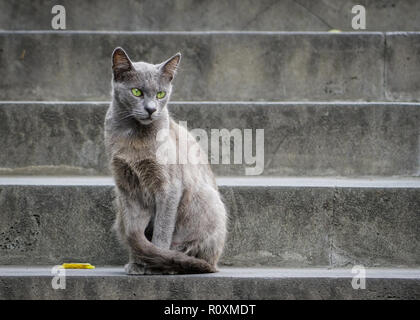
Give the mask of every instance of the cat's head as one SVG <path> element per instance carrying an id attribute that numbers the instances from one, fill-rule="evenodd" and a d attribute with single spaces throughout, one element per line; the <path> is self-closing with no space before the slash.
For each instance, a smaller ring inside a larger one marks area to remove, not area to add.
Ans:
<path id="1" fill-rule="evenodd" d="M 163 109 L 165 108 L 170 96 L 172 87 L 171 83 L 174 77 L 182 55 L 178 53 L 164 62 L 155 65 L 143 62 L 132 62 L 126 53 L 122 48 L 119 47 L 114 50 L 112 57 L 113 82 L 113 95 L 122 110 L 118 111 L 124 113 L 124 117 L 132 117 L 138 120 L 142 124 L 147 125 L 160 118 Z"/>

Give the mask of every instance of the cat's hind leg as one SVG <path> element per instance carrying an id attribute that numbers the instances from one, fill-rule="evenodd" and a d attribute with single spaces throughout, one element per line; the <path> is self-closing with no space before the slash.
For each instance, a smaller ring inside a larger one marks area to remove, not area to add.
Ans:
<path id="1" fill-rule="evenodd" d="M 218 261 L 222 253 L 226 236 L 227 213 L 224 205 L 217 190 L 209 186 L 203 188 L 198 192 L 192 192 L 185 196 L 181 201 L 176 231 L 171 248 L 175 250 L 181 251 L 190 256 L 204 260 L 216 269 Z"/>

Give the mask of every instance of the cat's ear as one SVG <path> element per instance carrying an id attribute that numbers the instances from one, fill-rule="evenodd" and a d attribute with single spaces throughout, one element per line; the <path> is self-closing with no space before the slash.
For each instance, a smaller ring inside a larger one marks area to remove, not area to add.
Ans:
<path id="1" fill-rule="evenodd" d="M 114 80 L 121 80 L 122 76 L 125 72 L 133 70 L 134 68 L 131 62 L 131 61 L 126 53 L 121 47 L 117 47 L 114 51 L 112 57 L 112 67 L 114 76 Z"/>
<path id="2" fill-rule="evenodd" d="M 169 81 L 171 81 L 174 77 L 176 73 L 179 63 L 181 59 L 181 53 L 178 52 L 178 53 L 173 56 L 167 60 L 163 62 L 160 66 L 161 73 L 163 77 Z"/>

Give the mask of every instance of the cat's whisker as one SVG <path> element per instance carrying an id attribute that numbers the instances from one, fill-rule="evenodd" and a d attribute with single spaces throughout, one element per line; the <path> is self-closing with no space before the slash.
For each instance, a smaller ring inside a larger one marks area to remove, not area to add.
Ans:
<path id="1" fill-rule="evenodd" d="M 122 114 L 121 113 L 120 117 L 118 118 L 121 120 L 125 120 L 125 119 L 133 117 L 133 114 Z M 121 117 L 121 116 L 122 115 L 124 116 Z"/>

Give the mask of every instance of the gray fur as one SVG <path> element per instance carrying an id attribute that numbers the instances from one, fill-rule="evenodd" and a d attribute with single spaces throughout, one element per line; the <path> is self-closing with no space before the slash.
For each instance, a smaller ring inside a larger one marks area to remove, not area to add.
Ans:
<path id="1" fill-rule="evenodd" d="M 115 229 L 121 241 L 128 247 L 130 260 L 126 267 L 127 274 L 163 274 L 215 272 L 225 242 L 227 217 L 224 205 L 221 199 L 210 167 L 206 164 L 161 164 L 156 157 L 156 152 L 159 146 L 155 138 L 160 129 L 169 129 L 168 143 L 170 152 L 176 156 L 179 134 L 188 135 L 188 148 L 197 144 L 192 136 L 170 118 L 167 107 L 172 89 L 172 82 L 181 57 L 179 53 L 162 63 L 157 65 L 142 62 L 132 63 L 122 48 L 115 48 L 112 58 L 113 66 L 112 101 L 107 113 L 105 123 L 105 142 L 111 163 L 111 167 L 116 184 L 116 202 L 118 211 L 115 224 Z M 140 88 L 143 93 L 143 97 L 135 97 L 131 91 L 132 88 Z M 157 91 L 165 91 L 166 95 L 162 100 L 156 97 Z M 157 110 L 149 116 L 148 109 Z M 202 153 L 204 163 L 207 156 Z"/>

